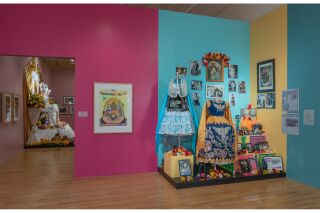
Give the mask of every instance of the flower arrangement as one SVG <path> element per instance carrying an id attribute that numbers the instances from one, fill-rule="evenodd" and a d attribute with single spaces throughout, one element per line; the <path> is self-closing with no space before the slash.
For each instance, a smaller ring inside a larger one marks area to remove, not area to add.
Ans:
<path id="1" fill-rule="evenodd" d="M 208 66 L 208 61 L 211 60 L 222 60 L 223 62 L 224 67 L 228 67 L 229 65 L 229 63 L 230 57 L 222 53 L 212 53 L 210 52 L 206 54 L 203 57 L 203 63 L 207 68 Z"/>
<path id="2" fill-rule="evenodd" d="M 27 106 L 31 108 L 44 108 L 45 106 L 45 101 L 42 95 L 40 94 L 35 93 L 35 94 L 30 95 L 30 96 L 27 102 Z"/>

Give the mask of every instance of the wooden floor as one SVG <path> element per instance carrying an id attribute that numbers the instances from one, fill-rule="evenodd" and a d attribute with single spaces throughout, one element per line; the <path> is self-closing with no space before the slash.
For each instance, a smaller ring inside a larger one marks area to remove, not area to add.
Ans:
<path id="1" fill-rule="evenodd" d="M 0 208 L 320 208 L 320 190 L 309 187 L 287 179 L 279 179 L 222 185 L 176 190 L 162 177 L 157 173 L 148 173 L 116 176 L 93 178 L 73 179 L 73 148 L 64 148 L 59 150 L 53 149 L 40 149 L 26 150 L 5 164 L 0 166 Z"/>

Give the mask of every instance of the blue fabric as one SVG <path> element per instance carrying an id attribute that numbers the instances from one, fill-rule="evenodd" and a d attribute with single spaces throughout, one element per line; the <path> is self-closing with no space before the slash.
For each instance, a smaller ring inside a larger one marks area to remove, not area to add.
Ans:
<path id="1" fill-rule="evenodd" d="M 211 105 L 208 109 L 210 117 L 211 116 L 224 116 L 225 108 L 226 110 L 226 105 L 225 101 L 223 101 L 220 103 L 210 100 Z"/>

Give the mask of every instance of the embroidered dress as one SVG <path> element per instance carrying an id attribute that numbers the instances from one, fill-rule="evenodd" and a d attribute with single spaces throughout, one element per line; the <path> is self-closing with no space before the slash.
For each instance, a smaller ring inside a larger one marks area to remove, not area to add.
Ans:
<path id="1" fill-rule="evenodd" d="M 235 143 L 236 139 L 234 130 L 230 111 L 229 104 L 224 101 L 216 102 L 211 100 L 207 101 L 203 108 L 202 115 L 199 126 L 198 134 L 197 149 L 197 162 L 204 163 L 211 163 L 228 164 L 234 162 L 236 156 Z"/>

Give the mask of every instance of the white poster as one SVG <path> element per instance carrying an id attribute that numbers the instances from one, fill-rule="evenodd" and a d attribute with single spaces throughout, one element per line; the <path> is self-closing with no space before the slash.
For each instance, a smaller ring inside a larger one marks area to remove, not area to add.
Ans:
<path id="1" fill-rule="evenodd" d="M 299 113 L 299 89 L 289 89 L 291 90 L 282 91 L 282 111 L 286 111 L 289 113 Z"/>
<path id="2" fill-rule="evenodd" d="M 282 129 L 283 133 L 285 133 L 293 135 L 299 135 L 299 118 L 298 114 L 283 114 L 282 121 L 283 126 Z"/>
<path id="3" fill-rule="evenodd" d="M 304 110 L 304 125 L 307 125 L 314 126 L 314 110 Z"/>

